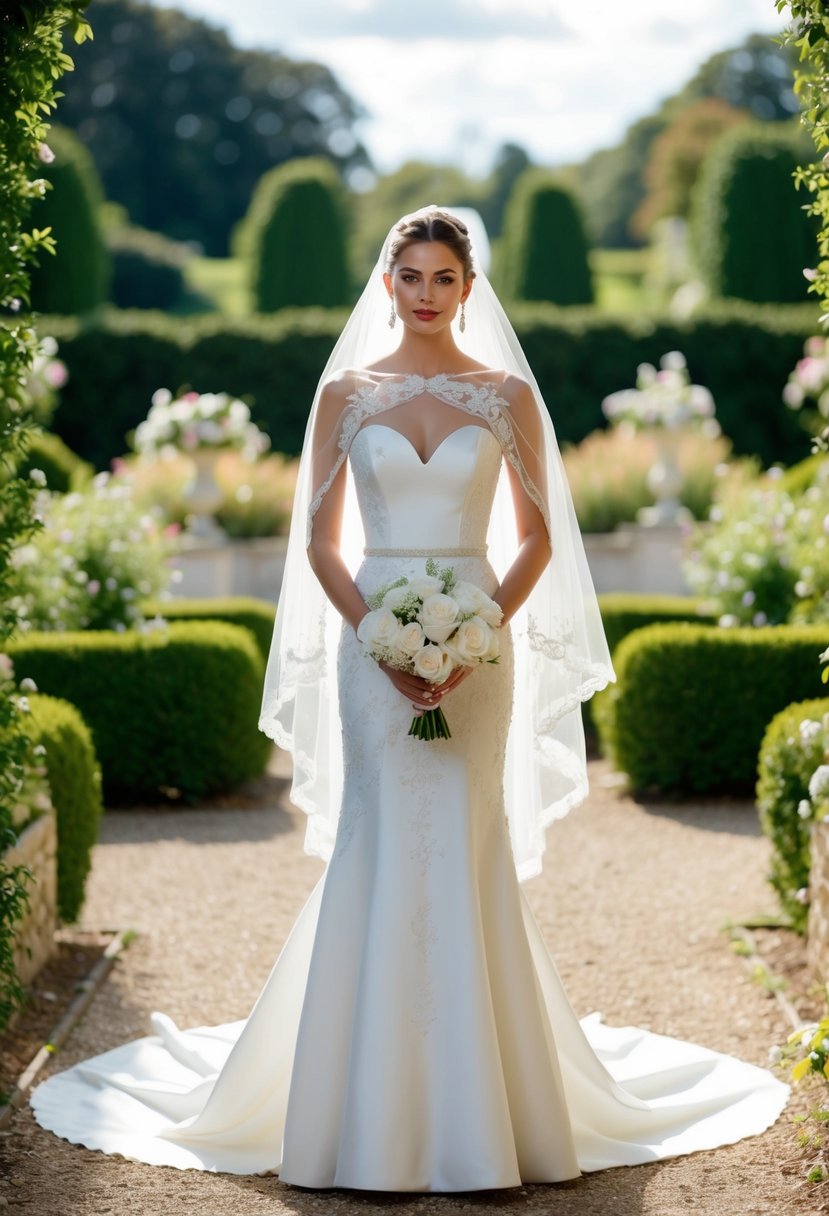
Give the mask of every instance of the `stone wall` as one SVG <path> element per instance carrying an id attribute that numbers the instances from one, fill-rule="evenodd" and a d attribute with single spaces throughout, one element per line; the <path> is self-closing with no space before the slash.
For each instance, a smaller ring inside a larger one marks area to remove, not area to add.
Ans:
<path id="1" fill-rule="evenodd" d="M 45 813 L 23 830 L 15 847 L 6 851 L 4 858 L 7 865 L 27 865 L 35 877 L 28 885 L 30 904 L 29 910 L 17 927 L 19 932 L 15 947 L 15 960 L 19 977 L 23 984 L 29 983 L 52 954 L 57 920 L 57 835 L 54 813 Z"/>

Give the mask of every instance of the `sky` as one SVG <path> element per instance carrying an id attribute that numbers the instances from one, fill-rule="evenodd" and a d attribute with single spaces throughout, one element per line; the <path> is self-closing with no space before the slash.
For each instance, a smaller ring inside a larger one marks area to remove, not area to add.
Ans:
<path id="1" fill-rule="evenodd" d="M 786 25 L 773 0 L 686 0 L 672 6 L 661 0 L 385 0 L 152 0 L 158 7 L 174 7 L 224 28 L 238 46 L 278 50 L 294 58 L 311 59 L 327 65 L 366 113 L 357 130 L 377 169 L 387 173 L 409 158 L 455 164 L 476 176 L 487 172 L 496 149 L 506 141 L 520 144 L 541 165 L 554 165 L 582 160 L 589 152 L 616 144 L 632 120 L 653 111 L 662 99 L 677 90 L 712 53 L 740 44 L 749 33 L 777 33 Z"/>

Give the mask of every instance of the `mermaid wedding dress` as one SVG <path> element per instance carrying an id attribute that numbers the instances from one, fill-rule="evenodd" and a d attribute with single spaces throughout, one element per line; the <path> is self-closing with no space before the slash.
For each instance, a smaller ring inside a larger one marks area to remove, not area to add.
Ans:
<path id="1" fill-rule="evenodd" d="M 477 669 L 444 703 L 452 739 L 427 743 L 407 737 L 412 710 L 346 627 L 340 635 L 338 676 L 343 738 L 344 794 L 334 850 L 247 1020 L 224 1026 L 181 1031 L 164 1015 L 153 1015 L 154 1034 L 60 1072 L 37 1087 L 31 1101 L 38 1122 L 73 1142 L 148 1163 L 235 1173 L 278 1172 L 287 1183 L 316 1188 L 340 1187 L 395 1191 L 466 1191 L 566 1180 L 586 1171 L 652 1161 L 736 1141 L 769 1127 L 785 1104 L 788 1089 L 765 1070 L 698 1046 L 629 1027 L 608 1029 L 596 1015 L 577 1020 L 515 874 L 502 790 L 513 681 L 510 628 L 504 628 L 500 663 Z M 356 581 L 364 595 L 401 575 L 420 574 L 430 553 L 491 594 L 498 584 L 483 545 L 503 452 L 486 424 L 464 418 L 424 463 L 400 430 L 372 420 L 358 431 L 349 448 L 368 548 Z"/>

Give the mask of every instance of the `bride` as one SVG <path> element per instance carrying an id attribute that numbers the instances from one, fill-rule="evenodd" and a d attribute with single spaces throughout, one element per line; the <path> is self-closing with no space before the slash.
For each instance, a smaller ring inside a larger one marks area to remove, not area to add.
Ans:
<path id="1" fill-rule="evenodd" d="M 323 375 L 308 422 L 260 726 L 294 756 L 293 800 L 308 814 L 306 848 L 328 862 L 248 1018 L 232 1025 L 181 1031 L 165 1015 L 153 1014 L 154 1034 L 57 1074 L 36 1088 L 31 1101 L 39 1123 L 76 1143 L 154 1164 L 238 1173 L 277 1172 L 285 1182 L 313 1188 L 454 1192 L 563 1181 L 585 1171 L 648 1162 L 736 1141 L 769 1127 L 785 1104 L 788 1088 L 764 1070 L 690 1043 L 574 1015 L 519 882 L 540 870 L 546 826 L 583 798 L 587 789 L 580 702 L 614 677 L 548 411 L 508 321 L 474 256 L 466 224 L 433 206 L 399 221 Z M 458 668 L 437 686 L 371 659 L 361 639 L 372 594 L 400 577 L 423 580 L 429 557 L 490 595 L 502 609 L 499 662 Z M 426 741 L 408 735 L 412 715 L 444 707 L 452 737 Z"/>

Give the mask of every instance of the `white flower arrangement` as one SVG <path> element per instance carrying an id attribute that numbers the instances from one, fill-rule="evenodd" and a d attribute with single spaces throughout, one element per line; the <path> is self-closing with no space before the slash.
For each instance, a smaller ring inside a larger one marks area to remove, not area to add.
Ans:
<path id="1" fill-rule="evenodd" d="M 133 442 L 136 451 L 145 454 L 157 454 L 170 447 L 190 452 L 205 448 L 241 448 L 252 457 L 264 451 L 269 443 L 268 437 L 251 420 L 249 408 L 244 402 L 224 392 L 199 394 L 195 392 L 188 392 L 174 399 L 169 389 L 161 388 L 153 394 L 151 408 L 146 418 L 136 429 Z"/>
<path id="2" fill-rule="evenodd" d="M 357 634 L 370 658 L 415 675 L 433 684 L 442 684 L 457 667 L 499 661 L 500 645 L 497 629 L 502 619 L 502 609 L 476 585 L 456 578 L 452 568 L 439 568 L 433 557 L 426 562 L 426 575 L 411 579 L 402 578 L 381 588 L 367 600 L 370 610 L 358 625 Z M 438 707 L 413 718 L 409 734 L 420 739 L 449 738 L 451 733 L 442 710 Z"/>
<path id="3" fill-rule="evenodd" d="M 634 429 L 661 428 L 669 430 L 692 426 L 700 428 L 712 438 L 720 434 L 720 428 L 714 417 L 714 400 L 709 390 L 704 386 L 691 383 L 684 354 L 673 350 L 662 356 L 659 370 L 649 363 L 642 363 L 637 367 L 636 387 L 615 392 L 606 397 L 602 403 L 603 412 L 612 423 L 626 423 Z"/>

